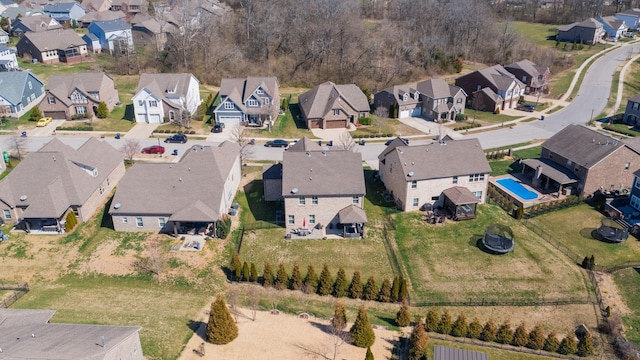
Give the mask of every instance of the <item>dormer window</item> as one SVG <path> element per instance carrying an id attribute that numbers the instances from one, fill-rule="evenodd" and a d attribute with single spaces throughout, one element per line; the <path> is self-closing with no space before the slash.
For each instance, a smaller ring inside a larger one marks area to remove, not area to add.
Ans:
<path id="1" fill-rule="evenodd" d="M 403 100 L 405 101 L 408 100 L 408 95 L 406 92 L 403 96 Z"/>
<path id="2" fill-rule="evenodd" d="M 175 88 L 169 88 L 165 91 L 170 94 L 174 94 L 176 92 Z"/>
<path id="3" fill-rule="evenodd" d="M 256 107 L 258 106 L 258 102 L 254 99 L 251 99 L 247 101 L 247 106 L 252 107 Z"/>
<path id="4" fill-rule="evenodd" d="M 256 91 L 257 94 L 260 95 L 264 94 L 264 90 L 262 88 L 258 88 Z"/>
<path id="5" fill-rule="evenodd" d="M 420 93 L 421 92 L 417 91 L 415 92 L 414 93 L 414 99 L 418 99 L 420 95 Z"/>
<path id="6" fill-rule="evenodd" d="M 225 102 L 224 105 L 224 109 L 229 110 L 233 110 L 234 108 L 234 104 L 230 102 Z"/>

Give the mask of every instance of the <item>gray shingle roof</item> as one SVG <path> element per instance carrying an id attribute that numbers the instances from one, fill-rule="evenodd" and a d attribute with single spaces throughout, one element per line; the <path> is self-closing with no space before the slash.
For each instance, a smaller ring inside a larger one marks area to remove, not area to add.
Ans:
<path id="1" fill-rule="evenodd" d="M 90 23 L 96 21 L 105 21 L 124 18 L 126 16 L 123 12 L 119 11 L 111 11 L 108 10 L 104 11 L 92 11 L 87 13 L 78 20 L 82 21 L 84 23 Z"/>
<path id="2" fill-rule="evenodd" d="M 251 111 L 243 105 L 246 101 L 260 85 L 268 96 L 274 98 L 278 91 L 279 85 L 278 81 L 276 77 L 247 77 L 246 79 L 240 78 L 224 78 L 222 79 L 219 92 L 220 96 L 226 96 L 231 100 L 244 112 Z M 265 111 L 258 108 L 254 111 L 261 112 Z"/>
<path id="3" fill-rule="evenodd" d="M 541 158 L 539 159 L 523 159 L 522 163 L 534 169 L 538 169 L 540 166 L 541 173 L 552 179 L 557 182 L 563 185 L 573 183 L 580 180 L 579 178 L 568 169 L 563 166 L 552 161 L 552 160 Z"/>
<path id="4" fill-rule="evenodd" d="M 289 146 L 290 147 L 286 150 L 290 152 L 293 151 L 304 151 L 302 152 L 311 151 L 321 151 L 323 150 L 321 146 L 316 142 L 308 138 L 309 137 L 304 136 L 298 141 L 294 144 Z"/>
<path id="5" fill-rule="evenodd" d="M 101 21 L 93 21 L 91 25 L 99 27 L 105 33 L 122 30 L 131 29 L 131 25 L 129 24 L 121 18 L 116 19 Z"/>
<path id="6" fill-rule="evenodd" d="M 460 87 L 448 84 L 447 82 L 442 79 L 438 78 L 433 78 L 428 80 L 422 81 L 417 83 L 417 90 L 421 93 L 431 98 L 436 99 L 446 98 L 455 96 L 458 92 L 463 90 Z"/>
<path id="7" fill-rule="evenodd" d="M 575 27 L 594 28 L 592 29 L 602 28 L 602 24 L 600 22 L 593 18 L 589 18 L 581 22 L 576 22 L 571 24 L 559 26 L 558 25 L 557 30 L 562 31 L 568 31 Z"/>
<path id="8" fill-rule="evenodd" d="M 170 220 L 183 221 L 216 221 L 222 216 L 218 212 L 223 196 L 224 184 L 239 154 L 239 145 L 229 142 L 224 142 L 218 147 L 193 145 L 178 163 L 165 163 L 161 164 L 147 163 L 138 163 L 129 169 L 121 181 L 112 203 L 121 205 L 118 209 L 112 208 L 109 214 L 116 215 L 158 215 L 171 216 Z"/>
<path id="9" fill-rule="evenodd" d="M 58 2 L 54 3 L 49 3 L 44 6 L 44 11 L 47 12 L 52 12 L 56 13 L 65 12 L 69 12 L 75 5 L 82 6 L 77 2 Z"/>
<path id="10" fill-rule="evenodd" d="M 340 101 L 345 101 L 353 108 L 359 112 L 368 112 L 370 109 L 368 100 L 362 91 L 354 84 L 337 85 L 329 81 L 315 87 L 299 96 L 299 104 L 306 118 L 322 118 L 332 109 L 341 107 Z"/>
<path id="11" fill-rule="evenodd" d="M 342 209 L 338 212 L 338 219 L 339 223 L 343 224 L 366 223 L 367 219 L 366 212 L 361 208 L 357 206 L 352 204 Z"/>
<path id="12" fill-rule="evenodd" d="M 145 88 L 169 105 L 174 107 L 178 106 L 182 106 L 182 104 L 177 104 L 174 100 L 169 98 L 186 97 L 188 93 L 190 80 L 194 75 L 187 73 L 142 73 L 140 77 L 136 91 L 136 95 L 141 90 Z M 168 91 L 170 89 L 175 92 L 170 94 Z"/>
<path id="13" fill-rule="evenodd" d="M 86 44 L 80 35 L 76 33 L 73 29 L 60 30 L 40 32 L 27 32 L 20 41 L 27 40 L 31 41 L 36 48 L 40 51 L 51 50 L 63 50 L 72 47 L 87 45 Z"/>
<path id="14" fill-rule="evenodd" d="M 516 76 L 509 72 L 501 65 L 495 65 L 490 67 L 489 67 L 478 70 L 478 74 L 479 73 L 488 80 L 490 81 L 495 88 L 501 90 L 506 90 L 514 82 L 518 83 L 521 87 L 525 85 L 520 81 L 514 77 Z"/>
<path id="15" fill-rule="evenodd" d="M 472 204 L 479 203 L 480 200 L 475 196 L 466 187 L 455 186 L 444 190 L 443 193 L 453 204 L 457 205 Z"/>
<path id="16" fill-rule="evenodd" d="M 21 102 L 26 83 L 30 75 L 34 76 L 43 86 L 44 84 L 42 81 L 29 71 L 15 71 L 11 72 L 0 72 L 0 96 L 8 100 L 12 104 L 17 104 Z"/>
<path id="17" fill-rule="evenodd" d="M 71 103 L 70 96 L 75 89 L 79 90 L 89 97 L 89 92 L 99 92 L 107 76 L 104 72 L 93 72 L 91 73 L 77 73 L 69 75 L 52 75 L 49 79 L 49 92 L 54 95 L 68 107 Z"/>

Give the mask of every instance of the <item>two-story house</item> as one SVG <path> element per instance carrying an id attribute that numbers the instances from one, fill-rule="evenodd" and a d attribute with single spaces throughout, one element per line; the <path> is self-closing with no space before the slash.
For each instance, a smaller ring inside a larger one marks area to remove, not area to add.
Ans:
<path id="1" fill-rule="evenodd" d="M 0 44 L 5 44 L 9 43 L 9 36 L 7 32 L 2 29 L 0 29 Z"/>
<path id="2" fill-rule="evenodd" d="M 628 27 L 625 22 L 625 21 L 614 16 L 605 16 L 597 19 L 603 26 L 603 28 L 609 38 L 621 38 L 624 32 L 628 31 Z"/>
<path id="3" fill-rule="evenodd" d="M 19 67 L 16 55 L 16 51 L 4 45 L 0 44 L 0 71 L 8 71 L 15 70 L 19 69 Z"/>
<path id="4" fill-rule="evenodd" d="M 477 110 L 481 110 L 493 112 L 497 109 L 501 110 L 515 108 L 520 98 L 524 94 L 526 86 L 510 72 L 500 65 L 496 65 L 475 71 L 457 78 L 454 85 L 461 87 L 465 92 L 471 96 L 472 104 Z"/>
<path id="5" fill-rule="evenodd" d="M 279 83 L 276 77 L 249 77 L 245 79 L 233 78 L 223 78 L 221 84 L 219 92 L 220 102 L 214 111 L 215 119 L 217 123 L 223 123 L 227 125 L 236 125 L 243 124 L 251 126 L 262 126 L 265 122 L 269 122 L 272 126 L 277 117 L 280 107 Z"/>
<path id="6" fill-rule="evenodd" d="M 70 75 L 53 75 L 49 78 L 49 82 L 47 88 L 47 92 L 39 107 L 45 116 L 57 119 L 64 119 L 69 120 L 74 119 L 91 118 L 95 116 L 100 102 L 105 102 L 110 112 L 119 100 L 118 92 L 115 88 L 113 79 L 104 73 L 100 72 L 94 73 L 77 73 Z"/>
<path id="7" fill-rule="evenodd" d="M 49 3 L 45 5 L 43 10 L 44 14 L 62 23 L 67 22 L 72 22 L 72 21 L 77 23 L 80 18 L 85 15 L 85 10 L 79 2 L 73 1 L 71 2 L 57 2 Z"/>
<path id="8" fill-rule="evenodd" d="M 589 18 L 583 21 L 557 27 L 556 32 L 556 41 L 574 42 L 583 44 L 594 45 L 603 38 L 606 33 L 603 24 L 593 18 Z"/>
<path id="9" fill-rule="evenodd" d="M 637 94 L 628 99 L 623 118 L 623 122 L 630 125 L 634 126 L 640 124 L 640 94 Z"/>
<path id="10" fill-rule="evenodd" d="M 41 32 L 26 32 L 16 45 L 17 52 L 20 57 L 30 59 L 34 62 L 39 62 L 44 64 L 69 63 L 75 63 L 89 60 L 86 42 L 72 29 Z"/>
<path id="11" fill-rule="evenodd" d="M 32 32 L 41 32 L 60 29 L 63 29 L 63 26 L 56 20 L 45 15 L 35 15 L 33 16 L 24 16 L 12 21 L 11 26 L 11 32 L 14 37 L 22 37 L 25 33 Z"/>
<path id="12" fill-rule="evenodd" d="M 17 118 L 24 114 L 40 102 L 45 92 L 44 82 L 29 71 L 13 71 L 9 72 L 0 72 L 0 116 L 14 117 Z"/>
<path id="13" fill-rule="evenodd" d="M 134 111 L 136 122 L 156 123 L 160 123 L 168 121 L 173 122 L 181 122 L 183 110 L 187 110 L 192 114 L 194 114 L 201 102 L 198 79 L 191 74 L 183 73 L 156 73 L 154 74 L 141 74 L 139 82 L 133 100 Z"/>
<path id="14" fill-rule="evenodd" d="M 379 156 L 379 175 L 387 190 L 395 201 L 397 208 L 406 211 L 421 210 L 426 204 L 435 207 L 445 207 L 459 218 L 469 218 L 475 215 L 476 204 L 481 204 L 485 202 L 489 176 L 491 169 L 484 153 L 477 139 L 468 139 L 433 142 L 425 145 L 415 145 L 409 146 L 397 137 L 383 151 Z"/>
<path id="15" fill-rule="evenodd" d="M 150 48 L 156 51 L 162 51 L 167 41 L 167 35 L 179 31 L 179 27 L 174 23 L 165 19 L 160 22 L 155 18 L 147 15 L 137 14 L 131 22 L 132 26 L 132 34 L 134 39 L 134 43 L 138 46 Z"/>
<path id="16" fill-rule="evenodd" d="M 116 12 L 122 12 L 129 18 L 141 13 L 143 6 L 147 7 L 146 1 L 142 0 L 111 0 L 110 10 Z"/>
<path id="17" fill-rule="evenodd" d="M 550 74 L 549 67 L 537 65 L 529 60 L 525 59 L 525 60 L 518 61 L 508 65 L 505 65 L 504 68 L 511 73 L 525 85 L 525 94 L 537 94 L 544 93 L 548 87 L 548 81 Z"/>
<path id="18" fill-rule="evenodd" d="M 127 54 L 133 50 L 133 38 L 131 29 L 131 25 L 122 19 L 113 19 L 115 20 L 97 21 L 93 21 L 88 28 L 89 33 L 94 34 L 99 39 L 103 52 L 107 52 L 113 55 L 120 55 Z"/>
<path id="19" fill-rule="evenodd" d="M 619 19 L 625 22 L 625 23 L 631 31 L 637 31 L 640 26 L 640 9 L 636 8 L 632 8 L 622 12 L 616 13 L 614 16 Z"/>
<path id="20" fill-rule="evenodd" d="M 299 96 L 299 107 L 304 121 L 309 129 L 318 128 L 322 129 L 335 128 L 346 128 L 359 123 L 358 119 L 363 118 L 368 116 L 370 109 L 369 100 L 359 87 L 354 84 L 341 84 L 337 85 L 329 81 L 315 87 Z"/>

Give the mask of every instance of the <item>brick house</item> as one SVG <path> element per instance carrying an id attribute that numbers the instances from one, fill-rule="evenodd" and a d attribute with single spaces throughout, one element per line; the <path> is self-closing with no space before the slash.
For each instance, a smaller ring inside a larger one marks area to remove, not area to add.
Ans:
<path id="1" fill-rule="evenodd" d="M 309 129 L 318 128 L 324 129 L 331 128 L 348 128 L 351 124 L 355 125 L 358 124 L 358 119 L 368 116 L 370 109 L 369 100 L 359 87 L 354 84 L 349 84 L 337 85 L 329 81 L 327 81 L 302 94 L 298 97 L 301 116 Z"/>
<path id="2" fill-rule="evenodd" d="M 510 72 L 500 65 L 496 65 L 475 71 L 457 78 L 454 85 L 461 87 L 471 98 L 472 106 L 479 106 L 478 110 L 494 112 L 498 109 L 502 110 L 516 108 L 521 95 L 524 95 L 526 86 Z"/>
<path id="3" fill-rule="evenodd" d="M 547 90 L 550 73 L 549 67 L 537 65 L 529 60 L 525 59 L 520 61 L 515 62 L 509 65 L 505 65 L 504 68 L 511 73 L 525 85 L 525 94 L 532 94 L 544 92 Z"/>

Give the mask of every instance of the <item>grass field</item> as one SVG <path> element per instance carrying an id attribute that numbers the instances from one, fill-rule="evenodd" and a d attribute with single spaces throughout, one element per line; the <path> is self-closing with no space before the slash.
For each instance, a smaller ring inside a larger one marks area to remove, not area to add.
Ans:
<path id="1" fill-rule="evenodd" d="M 513 152 L 513 159 L 501 160 L 490 160 L 489 163 L 491 167 L 492 171 L 490 176 L 496 176 L 511 173 L 518 172 L 522 170 L 522 165 L 518 163 L 518 159 L 537 158 L 541 155 L 541 146 L 537 146 L 535 147 L 519 150 Z"/>
<path id="2" fill-rule="evenodd" d="M 558 25 L 515 21 L 510 23 L 510 26 L 519 34 L 535 44 L 539 46 L 548 47 L 554 47 L 556 43 L 554 39 Z"/>
<path id="3" fill-rule="evenodd" d="M 640 243 L 631 235 L 627 241 L 620 244 L 606 243 L 592 238 L 591 233 L 600 226 L 601 220 L 606 217 L 585 203 L 578 206 L 564 209 L 536 217 L 528 221 L 543 228 L 563 244 L 581 257 L 594 255 L 597 264 L 604 265 L 610 265 L 622 263 L 640 258 Z"/>
<path id="4" fill-rule="evenodd" d="M 417 298 L 428 299 L 460 299 L 472 297 L 552 297 L 583 296 L 587 294 L 582 276 L 576 266 L 568 261 L 543 241 L 532 234 L 521 224 L 507 215 L 498 206 L 484 205 L 479 207 L 476 220 L 457 222 L 450 221 L 443 225 L 430 225 L 422 220 L 422 213 L 404 213 L 396 215 L 396 239 L 402 260 L 406 267 L 413 286 L 413 292 Z M 509 226 L 513 230 L 516 244 L 515 251 L 501 256 L 491 255 L 479 249 L 478 240 L 482 237 L 486 227 L 493 223 L 499 223 Z"/>
<path id="5" fill-rule="evenodd" d="M 627 338 L 637 344 L 640 344 L 640 299 L 637 294 L 640 294 L 640 273 L 638 269 L 625 269 L 614 273 L 613 278 L 626 304 L 632 312 L 622 318 L 626 327 L 626 331 L 625 334 Z"/>

